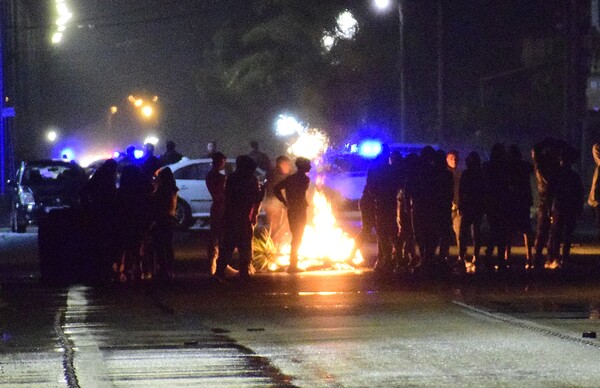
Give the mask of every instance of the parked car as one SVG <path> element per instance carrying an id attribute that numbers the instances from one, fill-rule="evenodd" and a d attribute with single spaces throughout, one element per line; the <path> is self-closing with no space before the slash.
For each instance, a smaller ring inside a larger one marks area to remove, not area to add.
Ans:
<path id="1" fill-rule="evenodd" d="M 22 161 L 14 179 L 8 182 L 11 189 L 11 228 L 13 232 L 24 233 L 29 225 L 38 224 L 40 217 L 54 209 L 75 206 L 79 200 L 79 191 L 88 179 L 84 170 L 77 163 L 61 160 Z"/>
<path id="2" fill-rule="evenodd" d="M 187 229 L 196 223 L 198 219 L 203 220 L 204 224 L 208 223 L 210 216 L 210 208 L 212 204 L 212 199 L 205 182 L 205 177 L 212 167 L 212 159 L 208 158 L 198 159 L 187 159 L 186 158 L 176 163 L 164 167 L 169 167 L 173 172 L 179 191 L 176 214 L 178 225 L 180 229 Z M 235 170 L 235 159 L 227 159 L 225 168 L 223 174 L 228 175 Z M 266 178 L 266 172 L 260 169 L 256 169 L 256 175 L 262 183 Z"/>

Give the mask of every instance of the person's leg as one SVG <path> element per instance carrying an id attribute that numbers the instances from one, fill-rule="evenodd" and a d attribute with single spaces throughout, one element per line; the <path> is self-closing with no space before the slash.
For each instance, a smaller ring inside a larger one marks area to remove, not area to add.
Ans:
<path id="1" fill-rule="evenodd" d="M 239 274 L 241 278 L 247 278 L 250 274 L 250 270 L 252 262 L 253 252 L 252 247 L 253 231 L 251 225 L 247 225 L 244 231 L 239 238 L 237 245 L 239 256 L 240 266 L 239 270 Z"/>
<path id="2" fill-rule="evenodd" d="M 576 226 L 577 219 L 575 215 L 570 215 L 565 217 L 564 223 L 562 260 L 568 264 L 569 264 L 572 241 L 573 234 Z"/>
<path id="3" fill-rule="evenodd" d="M 216 276 L 221 279 L 225 279 L 225 271 L 228 265 L 230 264 L 233 253 L 236 247 L 236 241 L 235 230 L 226 230 L 221 241 L 219 245 L 219 254 L 217 259 L 215 275 Z"/>
<path id="4" fill-rule="evenodd" d="M 306 210 L 299 210 L 288 209 L 288 218 L 291 234 L 292 235 L 290 257 L 290 265 L 288 269 L 290 272 L 298 270 L 298 251 L 300 247 L 302 240 L 306 223 Z"/>

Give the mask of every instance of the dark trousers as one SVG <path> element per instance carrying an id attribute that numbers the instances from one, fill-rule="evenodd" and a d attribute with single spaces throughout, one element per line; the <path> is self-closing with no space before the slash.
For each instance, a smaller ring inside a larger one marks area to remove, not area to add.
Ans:
<path id="1" fill-rule="evenodd" d="M 563 246 L 562 255 L 562 260 L 569 260 L 573 234 L 576 224 L 577 218 L 575 215 L 564 212 L 553 212 L 552 220 L 550 228 L 550 237 L 548 245 L 549 255 L 551 259 L 558 259 L 560 255 L 560 246 L 562 241 Z"/>
<path id="2" fill-rule="evenodd" d="M 231 264 L 234 251 L 237 248 L 239 254 L 240 266 L 240 275 L 244 276 L 248 275 L 250 265 L 252 258 L 252 237 L 253 231 L 252 226 L 248 220 L 248 223 L 241 225 L 226 225 L 222 239 L 219 245 L 219 252 L 215 274 L 224 278 L 226 267 Z"/>
<path id="3" fill-rule="evenodd" d="M 398 239 L 399 231 L 397 220 L 397 215 L 395 206 L 393 207 L 378 207 L 376 213 L 376 228 L 378 248 L 378 261 L 380 264 L 391 264 L 393 255 L 394 246 Z"/>
<path id="4" fill-rule="evenodd" d="M 478 258 L 480 253 L 481 245 L 481 227 L 483 215 L 479 214 L 470 215 L 464 214 L 461 219 L 459 234 L 459 256 L 461 259 L 465 259 L 468 244 L 471 240 L 474 248 L 473 255 L 474 258 Z"/>
<path id="5" fill-rule="evenodd" d="M 537 217 L 537 226 L 535 242 L 534 247 L 535 252 L 534 254 L 535 260 L 537 265 L 541 264 L 543 265 L 544 258 L 543 257 L 543 249 L 548 246 L 548 242 L 550 233 L 551 223 L 551 213 L 550 204 L 543 200 L 538 206 Z"/>
<path id="6" fill-rule="evenodd" d="M 296 209 L 289 208 L 288 211 L 288 220 L 291 234 L 292 238 L 291 240 L 290 263 L 290 268 L 296 268 L 298 263 L 298 251 L 302 242 L 304 232 L 307 222 L 307 214 L 306 208 Z"/>

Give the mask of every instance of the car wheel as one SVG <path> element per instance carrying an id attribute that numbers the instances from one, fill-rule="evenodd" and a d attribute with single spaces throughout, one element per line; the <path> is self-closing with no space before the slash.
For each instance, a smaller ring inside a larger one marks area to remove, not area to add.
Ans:
<path id="1" fill-rule="evenodd" d="M 193 225 L 195 221 L 192 217 L 191 209 L 188 203 L 180 198 L 178 198 L 177 202 L 175 218 L 176 218 L 177 224 L 178 229 L 183 230 L 187 229 Z"/>
<path id="2" fill-rule="evenodd" d="M 18 212 L 17 211 L 13 209 L 11 217 L 11 231 L 14 233 L 25 233 L 27 229 L 27 224 L 25 223 L 19 222 Z"/>

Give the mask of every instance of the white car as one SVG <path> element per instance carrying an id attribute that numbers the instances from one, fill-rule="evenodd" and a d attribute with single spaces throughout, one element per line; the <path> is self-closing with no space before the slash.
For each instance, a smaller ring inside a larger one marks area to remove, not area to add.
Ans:
<path id="1" fill-rule="evenodd" d="M 198 159 L 190 159 L 184 158 L 182 161 L 164 167 L 169 167 L 172 171 L 176 180 L 176 184 L 179 189 L 176 216 L 178 224 L 181 229 L 186 229 L 195 224 L 197 220 L 202 219 L 205 226 L 209 221 L 212 199 L 205 182 L 205 178 L 207 174 L 212 168 L 212 159 L 208 158 Z M 225 169 L 221 172 L 225 175 L 228 175 L 235 170 L 235 159 L 227 159 Z M 262 170 L 257 168 L 256 175 L 262 183 L 266 179 L 266 173 Z"/>

